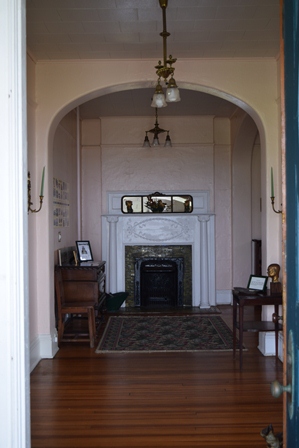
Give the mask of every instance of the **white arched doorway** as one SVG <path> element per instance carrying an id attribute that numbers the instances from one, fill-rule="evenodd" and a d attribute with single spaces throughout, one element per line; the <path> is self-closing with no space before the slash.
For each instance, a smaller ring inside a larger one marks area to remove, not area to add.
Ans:
<path id="1" fill-rule="evenodd" d="M 123 93 L 119 98 L 118 112 L 113 115 L 94 113 L 95 101 L 83 104 L 82 167 L 84 180 L 82 190 L 82 204 L 83 230 L 85 239 L 94 239 L 92 244 L 96 249 L 97 256 L 101 257 L 101 222 L 94 210 L 101 210 L 103 215 L 108 212 L 107 191 L 122 191 L 133 195 L 145 189 L 148 193 L 158 190 L 163 191 L 209 190 L 209 211 L 215 215 L 216 229 L 216 258 L 217 304 L 230 303 L 232 285 L 246 284 L 251 273 L 251 238 L 261 237 L 251 231 L 253 199 L 251 195 L 252 171 L 251 160 L 258 129 L 252 118 L 243 110 L 236 107 L 229 109 L 229 113 L 218 116 L 205 116 L 201 105 L 197 106 L 198 113 L 178 116 L 168 114 L 170 107 L 160 111 L 159 122 L 163 128 L 169 129 L 174 145 L 168 152 L 164 147 L 157 150 L 141 148 L 145 129 L 149 129 L 152 124 L 152 117 L 130 116 L 126 109 L 123 117 L 121 101 L 124 97 Z M 261 182 L 259 177 L 258 181 L 259 189 L 254 196 L 257 219 L 261 222 L 260 201 L 260 186 Z M 261 159 L 259 155 L 254 178 L 260 175 Z M 196 102 L 205 101 L 196 91 L 190 91 L 196 98 Z M 109 101 L 116 102 L 117 94 L 107 95 Z M 117 283 L 121 289 L 125 287 L 121 281 Z M 182 102 L 186 91 L 181 89 Z M 144 101 L 150 100 L 150 90 Z M 89 103 L 93 114 L 87 110 Z M 98 196 L 99 190 L 103 190 L 102 196 Z M 210 95 L 212 103 L 216 98 Z M 96 174 L 102 170 L 102 177 Z M 233 226 L 232 216 L 236 218 Z M 236 232 L 232 236 L 232 228 Z M 187 175 L 187 179 L 181 179 Z"/>
<path id="2" fill-rule="evenodd" d="M 36 114 L 37 148 L 46 148 L 46 151 L 36 151 L 36 163 L 38 168 L 43 165 L 47 165 L 48 192 L 52 190 L 53 167 L 52 150 L 55 131 L 59 122 L 64 115 L 84 101 L 106 93 L 118 90 L 142 87 L 152 85 L 147 79 L 147 75 L 150 61 L 142 62 L 125 68 L 125 64 L 111 76 L 111 67 L 116 65 L 112 62 L 83 64 L 79 63 L 43 64 L 37 68 L 37 86 L 40 93 L 39 98 L 40 106 Z M 255 121 L 261 137 L 263 183 L 262 187 L 264 204 L 269 195 L 267 179 L 270 163 L 266 156 L 269 146 L 276 159 L 278 152 L 278 134 L 272 131 L 277 120 L 278 110 L 273 109 L 273 99 L 276 94 L 275 82 L 269 84 L 269 77 L 265 76 L 272 68 L 268 67 L 266 60 L 264 66 L 246 65 L 246 73 L 242 70 L 238 72 L 237 68 L 243 65 L 242 61 L 223 64 L 221 61 L 210 61 L 209 64 L 202 61 L 200 67 L 195 61 L 191 61 L 188 71 L 181 66 L 182 80 L 176 80 L 182 87 L 216 94 L 231 101 L 240 106 L 249 113 Z M 42 324 L 37 325 L 37 338 L 39 331 L 48 336 L 44 346 L 48 356 L 55 351 L 55 325 L 53 312 L 54 306 L 53 271 L 53 256 L 54 236 L 51 229 L 52 221 L 52 205 L 49 201 L 40 217 L 37 234 L 41 234 L 48 236 L 42 243 L 36 242 L 37 257 L 35 261 L 36 271 L 40 273 L 36 292 L 37 296 L 42 298 L 44 315 Z M 280 251 L 279 245 L 269 247 L 267 243 L 272 234 L 279 228 L 279 223 L 272 223 L 270 230 L 267 218 L 269 211 L 267 205 L 263 211 L 262 225 L 266 251 L 266 264 L 267 258 Z M 257 93 L 255 88 L 247 82 L 250 77 L 258 68 L 260 83 L 267 83 L 268 88 Z M 184 77 L 190 81 L 183 82 Z M 275 160 L 274 167 L 279 164 Z M 122 83 L 117 82 L 121 77 Z M 71 84 L 67 81 L 72 78 Z"/>

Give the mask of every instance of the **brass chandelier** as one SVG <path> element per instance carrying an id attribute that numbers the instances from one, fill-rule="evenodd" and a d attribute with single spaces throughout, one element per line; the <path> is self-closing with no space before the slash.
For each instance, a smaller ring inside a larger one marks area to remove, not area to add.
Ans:
<path id="1" fill-rule="evenodd" d="M 169 130 L 165 130 L 160 128 L 159 126 L 158 119 L 158 112 L 156 107 L 156 119 L 154 127 L 146 132 L 146 135 L 144 140 L 143 147 L 151 147 L 151 145 L 147 134 L 150 133 L 154 134 L 152 144 L 154 146 L 158 146 L 160 145 L 159 140 L 159 134 L 167 132 L 167 134 L 164 146 L 167 147 L 167 146 L 171 148 L 172 144 L 169 134 Z"/>
<path id="2" fill-rule="evenodd" d="M 166 11 L 168 0 L 159 0 L 160 6 L 162 10 L 163 26 L 163 30 L 160 34 L 163 39 L 163 65 L 161 61 L 159 61 L 157 66 L 155 66 L 158 77 L 156 88 L 152 100 L 151 107 L 159 108 L 167 106 L 167 102 L 176 102 L 180 101 L 180 97 L 179 90 L 177 86 L 176 82 L 173 76 L 175 70 L 173 66 L 177 59 L 172 57 L 170 54 L 167 59 L 167 38 L 171 34 L 167 32 L 166 19 Z M 166 94 L 166 99 L 161 85 L 161 78 L 163 78 L 166 85 L 167 85 Z"/>

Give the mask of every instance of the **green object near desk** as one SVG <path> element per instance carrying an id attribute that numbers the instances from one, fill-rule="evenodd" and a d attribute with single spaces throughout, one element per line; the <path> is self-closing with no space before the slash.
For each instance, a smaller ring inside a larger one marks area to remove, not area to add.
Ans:
<path id="1" fill-rule="evenodd" d="M 111 312 L 118 311 L 121 306 L 124 302 L 129 294 L 128 292 L 117 292 L 119 293 L 110 294 L 106 294 L 106 309 Z"/>

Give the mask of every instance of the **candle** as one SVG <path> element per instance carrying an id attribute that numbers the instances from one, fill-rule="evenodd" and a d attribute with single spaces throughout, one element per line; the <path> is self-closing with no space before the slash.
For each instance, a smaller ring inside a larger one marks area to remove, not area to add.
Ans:
<path id="1" fill-rule="evenodd" d="M 44 183 L 45 167 L 43 167 L 42 177 L 41 186 L 40 196 L 43 196 L 44 184 Z"/>
<path id="2" fill-rule="evenodd" d="M 273 169 L 271 166 L 271 197 L 274 197 L 274 188 L 273 173 Z"/>

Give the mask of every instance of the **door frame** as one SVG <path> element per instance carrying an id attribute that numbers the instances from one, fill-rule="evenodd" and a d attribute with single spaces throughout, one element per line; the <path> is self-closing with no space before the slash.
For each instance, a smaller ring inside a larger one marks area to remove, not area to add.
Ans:
<path id="1" fill-rule="evenodd" d="M 3 429 L 0 433 L 0 446 L 14 448 L 30 447 L 30 397 L 29 348 L 29 318 L 28 267 L 27 178 L 27 104 L 26 81 L 26 0 L 12 0 L 10 1 L 1 1 L 0 26 L 2 33 L 0 44 L 0 58 L 1 62 L 0 79 L 0 98 L 1 146 L 0 183 L 2 220 L 0 221 L 2 258 L 0 258 L 1 322 L 0 353 L 1 376 L 0 387 L 0 419 Z"/>

